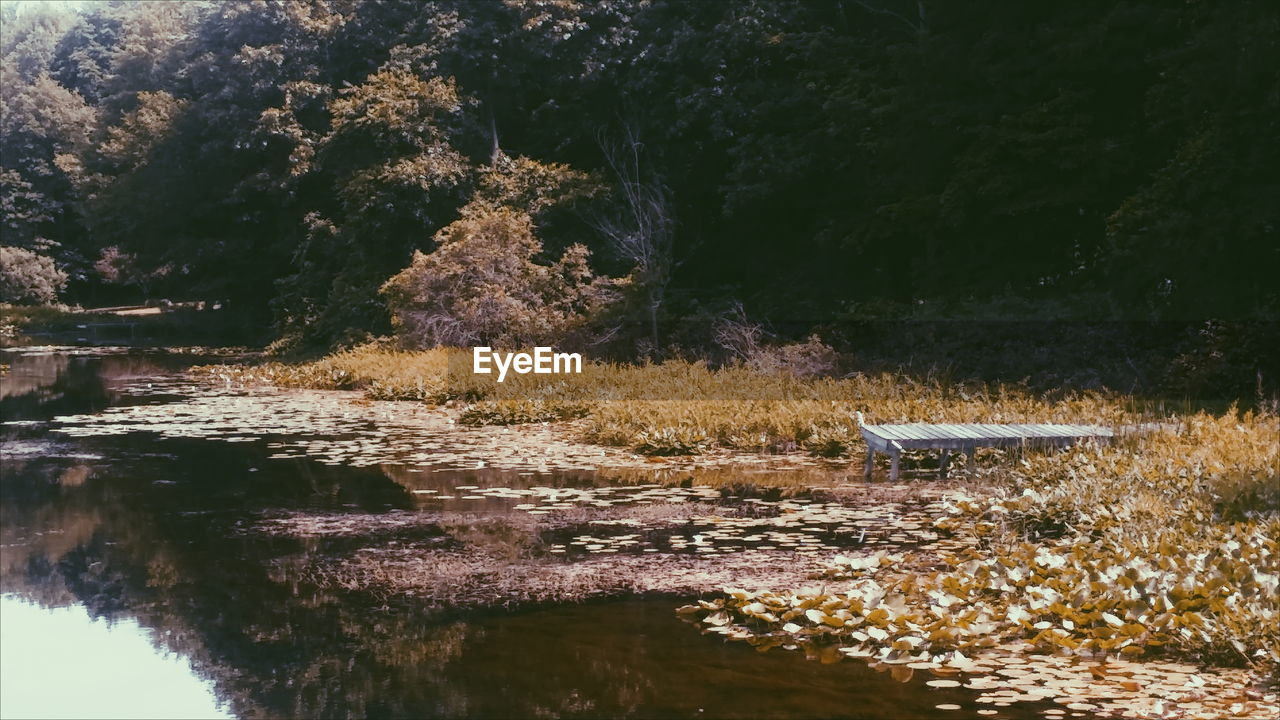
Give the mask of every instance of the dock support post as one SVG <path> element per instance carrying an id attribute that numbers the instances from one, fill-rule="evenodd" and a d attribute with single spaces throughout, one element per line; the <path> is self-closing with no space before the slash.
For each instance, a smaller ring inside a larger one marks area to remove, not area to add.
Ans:
<path id="1" fill-rule="evenodd" d="M 976 471 L 976 447 L 970 447 L 965 450 L 967 457 L 966 468 L 969 473 L 972 474 Z"/>
<path id="2" fill-rule="evenodd" d="M 870 481 L 873 472 L 875 451 L 872 447 L 868 446 L 866 452 L 864 464 L 864 481 Z"/>
<path id="3" fill-rule="evenodd" d="M 900 461 L 900 452 L 896 450 L 890 450 L 891 463 L 890 478 L 891 482 L 895 482 L 899 479 Z"/>
<path id="4" fill-rule="evenodd" d="M 950 457 L 950 450 L 945 448 L 941 450 L 939 466 L 939 479 L 946 479 Z"/>

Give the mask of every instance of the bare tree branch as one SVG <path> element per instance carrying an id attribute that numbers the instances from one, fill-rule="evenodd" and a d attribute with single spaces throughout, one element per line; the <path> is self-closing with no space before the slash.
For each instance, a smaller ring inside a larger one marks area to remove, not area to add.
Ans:
<path id="1" fill-rule="evenodd" d="M 606 163 L 614 176 L 620 200 L 612 212 L 598 216 L 593 223 L 617 255 L 633 264 L 632 278 L 645 293 L 651 338 L 656 347 L 658 343 L 658 313 L 665 299 L 665 291 L 672 265 L 672 251 L 674 228 L 668 188 L 653 174 L 646 172 L 642 164 L 643 144 L 632 127 L 624 126 L 622 140 L 609 142 L 601 133 L 598 140 L 604 153 Z"/>
<path id="2" fill-rule="evenodd" d="M 917 35 L 924 35 L 928 29 L 927 15 L 923 0 L 917 0 L 917 20 L 913 21 L 906 16 L 902 14 L 883 7 L 878 7 L 863 0 L 852 0 L 865 10 L 874 14 L 889 16 L 903 23 Z"/>

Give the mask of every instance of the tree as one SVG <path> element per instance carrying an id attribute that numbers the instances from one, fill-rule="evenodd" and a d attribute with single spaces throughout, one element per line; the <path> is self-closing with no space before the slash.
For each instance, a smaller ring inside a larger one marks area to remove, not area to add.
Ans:
<path id="1" fill-rule="evenodd" d="M 1280 316 L 1280 296 L 1274 279 L 1280 275 L 1280 184 L 1275 168 L 1280 166 L 1280 145 L 1273 139 L 1280 135 L 1280 78 L 1268 69 L 1279 63 L 1280 12 L 1269 2 L 1242 2 L 1220 7 L 1194 6 L 1174 15 L 1186 35 L 1159 58 L 1160 72 L 1146 92 L 1149 132 L 1161 141 L 1147 174 L 1112 205 L 1099 276 L 1125 302 L 1160 317 L 1190 320 L 1219 319 L 1276 321 Z"/>
<path id="2" fill-rule="evenodd" d="M 6 243 L 52 254 L 58 261 L 79 273 L 86 268 L 80 220 L 73 204 L 74 188 L 55 162 L 56 155 L 87 147 L 96 123 L 96 115 L 83 99 L 59 85 L 46 74 L 41 74 L 28 84 L 20 85 L 0 96 L 0 207 Z"/>
<path id="3" fill-rule="evenodd" d="M 78 16 L 77 21 L 61 37 L 56 47 L 49 69 L 51 75 L 62 86 L 77 93 L 89 103 L 95 106 L 100 101 L 103 84 L 112 75 L 112 61 L 122 34 L 122 18 L 117 6 L 110 4 L 99 4 Z"/>
<path id="4" fill-rule="evenodd" d="M 22 248 L 0 246 L 0 301 L 17 302 L 54 303 L 67 283 L 67 275 L 56 267 L 54 261 L 50 258 Z"/>
<path id="5" fill-rule="evenodd" d="M 643 297 L 642 308 L 649 328 L 649 339 L 655 349 L 660 347 L 659 320 L 672 270 L 672 256 L 675 226 L 668 190 L 659 178 L 642 166 L 643 143 L 629 126 L 622 141 L 611 145 L 605 142 L 604 154 L 615 181 L 618 199 L 615 209 L 597 216 L 595 224 L 614 252 L 632 265 L 630 277 L 633 292 Z"/>
<path id="6" fill-rule="evenodd" d="M 613 301 L 615 281 L 594 275 L 589 265 L 590 252 L 582 245 L 573 245 L 556 261 L 547 265 L 537 261 L 544 247 L 534 234 L 533 220 L 526 212 L 478 202 L 463 209 L 461 218 L 440 231 L 436 237 L 437 248 L 429 254 L 415 252 L 410 266 L 390 279 L 382 288 L 401 338 L 417 347 L 483 345 L 513 349 L 535 345 L 580 346 L 592 342 L 586 330 Z"/>
<path id="7" fill-rule="evenodd" d="M 405 70 L 384 70 L 371 75 L 363 84 L 342 92 L 329 103 L 331 129 L 317 144 L 315 172 L 322 175 L 331 189 L 325 213 L 318 211 L 309 217 L 310 231 L 293 256 L 297 272 L 284 281 L 288 298 L 277 305 L 277 310 L 294 331 L 313 338 L 333 338 L 347 332 L 353 340 L 361 333 L 387 330 L 387 316 L 376 292 L 382 281 L 404 266 L 422 237 L 443 224 L 439 218 L 456 206 L 458 191 L 470 178 L 473 169 L 466 157 L 452 146 L 453 121 L 464 103 L 452 81 L 442 78 L 425 79 Z"/>

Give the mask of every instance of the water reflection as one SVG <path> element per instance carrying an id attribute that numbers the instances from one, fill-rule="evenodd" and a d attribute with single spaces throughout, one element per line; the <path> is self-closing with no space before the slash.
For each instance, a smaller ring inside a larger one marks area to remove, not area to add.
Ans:
<path id="1" fill-rule="evenodd" d="M 313 586 L 288 569 L 323 560 L 323 543 L 253 531 L 265 514 L 284 512 L 421 512 L 414 490 L 435 480 L 402 483 L 378 468 L 331 466 L 300 459 L 272 460 L 264 441 L 231 444 L 195 439 L 160 439 L 144 433 L 50 441 L 42 424 L 4 424 L 0 492 L 0 590 L 6 594 L 2 614 L 6 716 L 85 715 L 53 705 L 80 695 L 107 714 L 125 716 L 229 713 L 241 717 L 892 717 L 929 715 L 936 703 L 965 703 L 971 692 L 927 690 L 917 682 L 902 685 L 857 663 L 821 664 L 787 652 L 759 654 L 746 645 L 704 637 L 674 616 L 674 599 L 615 601 L 505 613 L 438 614 L 405 597 L 387 599 Z M 127 356 L 11 361 L 24 378 L 1 398 L 4 420 L 43 420 L 55 414 L 95 411 L 107 403 L 139 401 L 114 394 L 115 378 L 165 372 L 177 360 Z M 132 665 L 142 672 L 108 682 L 135 705 L 116 708 L 97 684 Z M 8 452 L 25 444 L 42 444 L 39 452 Z M 10 691 L 19 681 L 26 693 L 16 700 Z M 72 670 L 71 657 L 93 663 Z"/>
<path id="2" fill-rule="evenodd" d="M 0 382 L 0 417 L 7 422 L 18 420 L 44 420 L 60 414 L 99 411 L 122 400 L 121 386 L 140 379 L 162 376 L 200 361 L 200 356 L 152 351 L 126 351 L 120 348 L 73 349 L 51 348 L 47 349 L 0 349 L 0 361 L 10 366 Z"/>
<path id="3" fill-rule="evenodd" d="M 147 630 L 131 619 L 112 623 L 92 619 L 82 607 L 45 609 L 9 596 L 0 597 L 0 675 L 4 680 L 4 692 L 0 694 L 0 716 L 11 718 L 220 718 L 232 716 L 220 707 L 209 684 L 193 675 L 187 662 L 179 656 L 158 652 Z M 50 692 L 54 678 L 62 686 L 55 692 Z"/>

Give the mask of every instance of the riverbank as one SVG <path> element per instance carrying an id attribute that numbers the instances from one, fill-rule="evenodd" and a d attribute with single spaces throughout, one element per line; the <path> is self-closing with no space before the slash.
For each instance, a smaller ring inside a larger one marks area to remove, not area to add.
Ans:
<path id="1" fill-rule="evenodd" d="M 26 305 L 0 304 L 0 347 L 21 346 L 35 344 L 60 345 L 162 347 L 176 345 L 199 345 L 214 347 L 260 345 L 263 339 L 261 332 L 251 329 L 256 324 L 236 315 L 219 304 L 200 301 L 182 302 L 163 301 L 144 305 L 87 308 L 59 305 Z"/>

